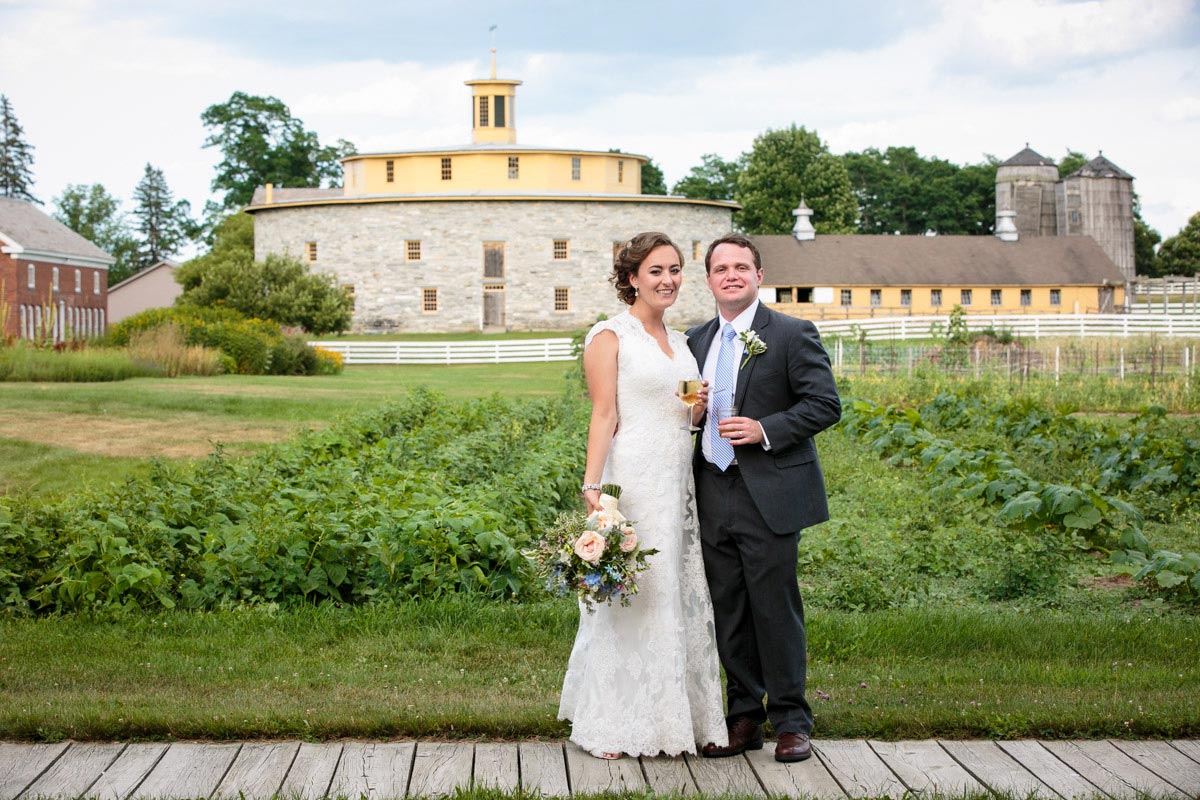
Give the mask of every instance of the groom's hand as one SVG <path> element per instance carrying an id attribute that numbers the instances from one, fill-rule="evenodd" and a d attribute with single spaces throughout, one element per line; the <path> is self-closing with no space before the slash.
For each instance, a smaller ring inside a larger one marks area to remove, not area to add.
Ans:
<path id="1" fill-rule="evenodd" d="M 764 441 L 762 428 L 757 420 L 746 417 L 730 417 L 721 421 L 718 426 L 718 430 L 721 436 L 729 440 L 733 445 L 741 445 L 761 443 Z"/>

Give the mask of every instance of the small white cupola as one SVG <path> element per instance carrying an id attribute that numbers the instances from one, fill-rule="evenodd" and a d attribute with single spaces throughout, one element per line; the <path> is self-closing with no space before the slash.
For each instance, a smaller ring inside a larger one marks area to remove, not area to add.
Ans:
<path id="1" fill-rule="evenodd" d="M 794 238 L 799 241 L 806 241 L 815 239 L 816 233 L 811 221 L 813 211 L 807 206 L 802 198 L 799 205 L 792 213 L 796 218 L 792 231 Z"/>
<path id="2" fill-rule="evenodd" d="M 1003 241 L 1009 241 L 1014 242 L 1018 240 L 1019 236 L 1018 230 L 1015 224 L 1014 219 L 1017 213 L 1012 210 L 997 210 L 996 224 L 994 233 L 996 237 Z"/>

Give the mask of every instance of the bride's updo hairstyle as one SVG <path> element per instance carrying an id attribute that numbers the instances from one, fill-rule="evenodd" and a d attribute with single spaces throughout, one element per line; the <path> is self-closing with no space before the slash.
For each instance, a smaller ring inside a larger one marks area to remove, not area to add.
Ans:
<path id="1" fill-rule="evenodd" d="M 653 250 L 664 245 L 672 247 L 678 255 L 682 266 L 683 256 L 681 251 L 666 234 L 658 232 L 645 232 L 636 235 L 619 249 L 614 260 L 613 274 L 609 278 L 616 288 L 619 300 L 629 305 L 633 305 L 637 296 L 630 279 Z"/>

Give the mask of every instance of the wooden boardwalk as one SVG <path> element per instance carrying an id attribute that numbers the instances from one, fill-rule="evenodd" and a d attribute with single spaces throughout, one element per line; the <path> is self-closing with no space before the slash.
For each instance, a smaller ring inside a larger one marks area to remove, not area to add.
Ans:
<path id="1" fill-rule="evenodd" d="M 458 787 L 485 786 L 562 797 L 628 789 L 691 795 L 739 794 L 821 798 L 902 797 L 907 793 L 995 792 L 1023 798 L 1132 798 L 1143 792 L 1157 798 L 1200 798 L 1200 740 L 1152 741 L 1101 740 L 1097 741 L 917 741 L 817 740 L 814 759 L 786 766 L 772 760 L 773 743 L 748 756 L 714 760 L 692 757 L 597 760 L 569 743 L 376 742 L 104 743 L 0 744 L 0 800 L 94 797 L 103 800 L 149 800 L 153 798 L 284 798 L 291 799 L 439 797 Z"/>

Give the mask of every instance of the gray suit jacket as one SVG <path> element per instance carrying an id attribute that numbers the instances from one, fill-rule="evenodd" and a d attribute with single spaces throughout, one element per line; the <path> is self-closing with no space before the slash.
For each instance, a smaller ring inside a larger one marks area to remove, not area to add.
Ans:
<path id="1" fill-rule="evenodd" d="M 760 305 L 753 322 L 753 329 L 767 346 L 766 351 L 752 358 L 739 371 L 735 395 L 739 415 L 759 420 L 772 447 L 768 452 L 759 443 L 734 447 L 741 475 L 756 506 L 772 531 L 779 534 L 791 533 L 829 519 L 824 480 L 813 436 L 840 420 L 841 406 L 829 360 L 813 323 L 781 314 Z M 702 368 L 719 325 L 719 317 L 688 331 L 689 346 Z M 696 449 L 697 466 L 702 466 L 703 456 L 698 445 Z"/>

